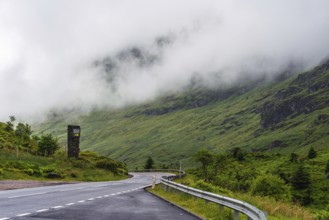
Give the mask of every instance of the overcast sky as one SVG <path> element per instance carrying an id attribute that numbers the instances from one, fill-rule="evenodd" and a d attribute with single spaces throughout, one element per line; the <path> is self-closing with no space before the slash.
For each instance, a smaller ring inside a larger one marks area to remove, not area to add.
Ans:
<path id="1" fill-rule="evenodd" d="M 4 121 L 10 114 L 27 119 L 44 114 L 51 109 L 72 108 L 82 108 L 88 110 L 94 107 L 119 107 L 151 100 L 167 92 L 178 91 L 188 85 L 192 79 L 198 79 L 203 85 L 219 86 L 234 82 L 245 74 L 250 76 L 273 75 L 285 69 L 291 62 L 301 64 L 307 69 L 317 64 L 329 55 L 329 1 L 325 0 L 248 0 L 131 0 L 0 0 L 0 119 Z M 155 56 L 155 61 L 148 65 L 141 66 L 135 59 L 119 59 L 119 55 L 133 48 L 139 48 L 146 58 Z M 117 68 L 111 71 L 112 76 L 111 80 L 106 80 L 109 76 L 100 65 L 95 65 L 95 61 L 103 61 L 108 57 L 116 63 Z M 161 46 L 156 42 L 160 39 L 166 39 L 166 43 Z"/>

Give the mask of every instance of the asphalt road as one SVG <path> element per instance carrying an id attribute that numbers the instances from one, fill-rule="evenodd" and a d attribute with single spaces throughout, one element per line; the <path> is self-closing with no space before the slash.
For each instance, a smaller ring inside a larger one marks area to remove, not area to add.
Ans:
<path id="1" fill-rule="evenodd" d="M 39 219 L 37 220 L 46 219 L 79 219 L 77 220 L 91 219 L 95 220 L 110 219 L 116 220 L 141 219 L 145 220 L 150 219 L 166 220 L 170 219 L 185 220 L 190 219 L 192 220 L 197 218 L 144 191 L 143 188 L 151 184 L 154 173 L 134 173 L 134 177 L 126 180 L 109 182 L 83 183 L 31 188 L 14 190 L 0 191 L 0 220 L 9 219 Z M 157 180 L 165 174 L 156 173 Z"/>

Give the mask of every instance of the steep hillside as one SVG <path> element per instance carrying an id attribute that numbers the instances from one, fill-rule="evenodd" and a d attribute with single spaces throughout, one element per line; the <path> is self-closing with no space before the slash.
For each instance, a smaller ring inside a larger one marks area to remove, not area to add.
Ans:
<path id="1" fill-rule="evenodd" d="M 220 90 L 213 90 L 191 89 L 183 93 L 170 96 L 154 102 L 118 110 L 100 110 L 94 111 L 89 115 L 70 119 L 63 113 L 54 113 L 47 122 L 33 128 L 38 132 L 51 132 L 65 141 L 66 135 L 66 125 L 73 123 L 82 125 L 82 142 L 81 146 L 83 150 L 92 150 L 106 156 L 125 161 L 130 168 L 143 167 L 147 156 L 151 155 L 158 166 L 165 165 L 178 166 L 180 160 L 184 166 L 190 166 L 191 156 L 197 149 L 204 148 L 219 152 L 239 147 L 249 151 L 268 151 L 284 153 L 305 153 L 311 146 L 317 149 L 326 149 L 329 142 L 329 61 L 312 70 L 279 82 L 255 82 Z"/>

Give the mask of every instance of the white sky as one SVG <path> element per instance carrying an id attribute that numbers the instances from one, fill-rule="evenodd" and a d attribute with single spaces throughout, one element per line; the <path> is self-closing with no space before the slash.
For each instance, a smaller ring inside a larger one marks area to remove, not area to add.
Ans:
<path id="1" fill-rule="evenodd" d="M 270 75 L 280 72 L 291 62 L 302 63 L 307 68 L 317 64 L 329 55 L 329 0 L 274 0 L 270 1 L 258 0 L 165 0 L 35 0 L 0 0 L 0 119 L 4 121 L 10 114 L 27 119 L 44 114 L 52 108 L 82 108 L 88 110 L 95 106 L 102 107 L 118 107 L 150 100 L 166 92 L 178 91 L 190 83 L 191 79 L 196 76 L 206 85 L 219 85 L 235 82 L 243 73 L 253 76 Z M 114 57 L 119 53 L 133 47 L 137 47 L 156 55 L 161 59 L 148 68 L 138 68 L 135 63 L 123 62 L 111 86 L 115 85 L 116 91 L 105 81 L 100 69 L 92 66 L 93 62 L 108 57 Z M 153 45 L 158 37 L 168 37 L 172 38 L 171 43 L 160 49 Z"/>

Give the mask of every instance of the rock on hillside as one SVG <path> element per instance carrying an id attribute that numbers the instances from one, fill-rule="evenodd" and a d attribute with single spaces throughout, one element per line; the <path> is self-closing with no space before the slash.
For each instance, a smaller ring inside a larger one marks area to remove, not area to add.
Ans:
<path id="1" fill-rule="evenodd" d="M 288 85 L 288 87 L 277 92 L 273 97 L 273 99 L 265 103 L 260 111 L 261 115 L 261 119 L 260 124 L 262 129 L 265 129 L 277 124 L 289 117 L 294 117 L 301 114 L 307 114 L 315 110 L 321 109 L 329 106 L 329 60 L 323 64 L 319 66 L 308 72 L 301 74 L 294 80 Z"/>

